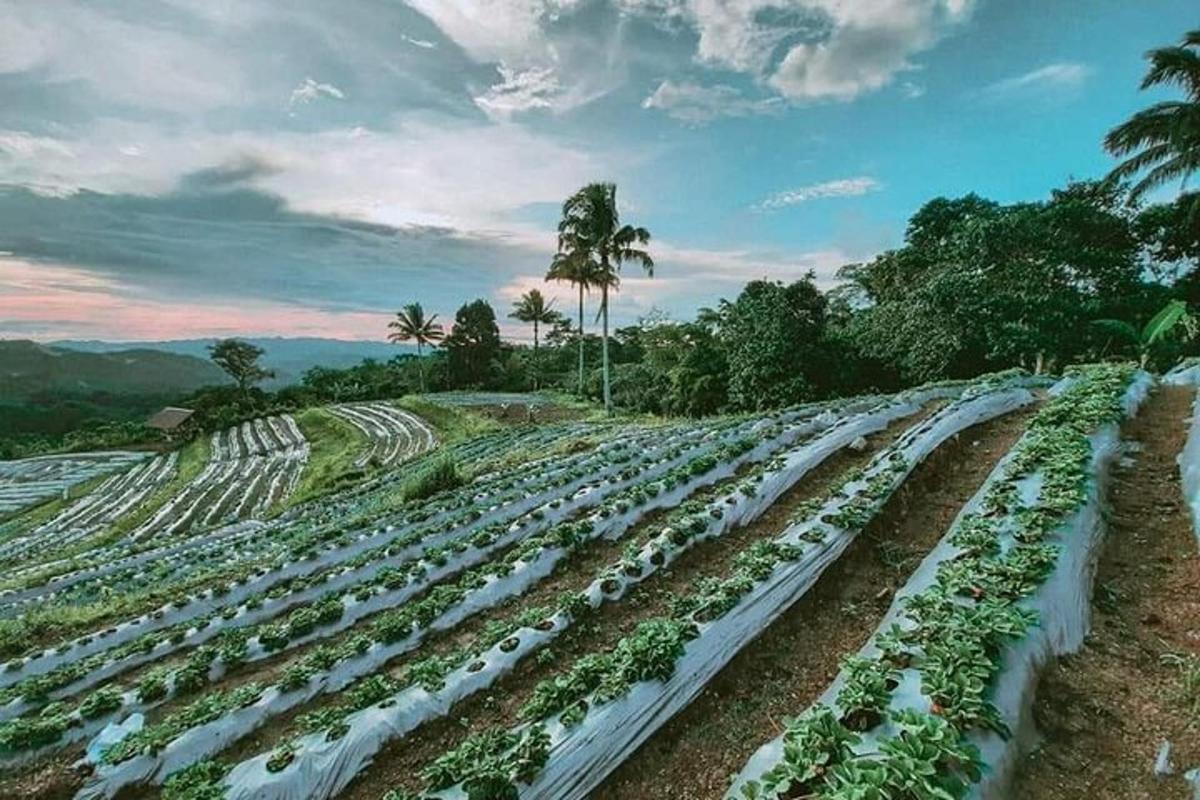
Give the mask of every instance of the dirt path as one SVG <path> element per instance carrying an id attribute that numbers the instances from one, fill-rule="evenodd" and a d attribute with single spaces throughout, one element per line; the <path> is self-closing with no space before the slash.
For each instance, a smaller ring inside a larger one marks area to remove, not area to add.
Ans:
<path id="1" fill-rule="evenodd" d="M 944 445 L 920 466 L 889 505 L 801 600 L 727 665 L 692 704 L 658 732 L 591 794 L 591 800 L 638 800 L 668 797 L 677 800 L 721 798 L 731 777 L 762 743 L 782 732 L 783 718 L 797 715 L 815 700 L 835 677 L 841 659 L 861 647 L 885 614 L 894 592 L 949 527 L 950 522 L 1024 430 L 1033 408 L 1028 408 L 971 428 Z"/>
<path id="2" fill-rule="evenodd" d="M 1100 560 L 1093 602 L 1093 630 L 1080 653 L 1063 659 L 1042 678 L 1034 711 L 1044 741 L 1027 759 L 1012 795 L 1015 800 L 1053 800 L 1082 797 L 1092 800 L 1184 800 L 1193 796 L 1178 773 L 1200 766 L 1200 557 L 1180 485 L 1176 458 L 1183 447 L 1193 391 L 1165 386 L 1155 392 L 1123 434 L 1141 448 L 1115 471 L 1112 488 L 1109 537 Z M 1152 774 L 1161 742 L 1170 741 L 1177 774 L 1163 780 Z M 1176 656 L 1193 659 L 1190 696 Z"/>

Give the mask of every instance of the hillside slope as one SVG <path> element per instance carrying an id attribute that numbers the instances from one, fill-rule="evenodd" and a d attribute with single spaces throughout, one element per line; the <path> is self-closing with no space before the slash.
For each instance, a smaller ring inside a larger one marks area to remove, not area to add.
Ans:
<path id="1" fill-rule="evenodd" d="M 263 388 L 276 388 L 299 381 L 305 371 L 315 366 L 339 369 L 355 366 L 367 357 L 384 362 L 394 356 L 416 352 L 413 346 L 390 344 L 384 341 L 352 341 L 311 337 L 238 337 L 264 349 L 263 365 L 276 373 L 276 378 L 263 381 Z M 53 342 L 50 346 L 86 352 L 110 352 L 126 348 L 147 349 L 208 359 L 208 347 L 217 339 L 186 339 L 166 341 L 128 343 L 86 340 Z"/>
<path id="2" fill-rule="evenodd" d="M 0 399 L 12 400 L 26 398 L 42 392 L 60 392 L 74 394 L 100 392 L 119 394 L 165 394 L 189 392 L 203 386 L 228 382 L 227 378 L 215 365 L 200 358 L 141 348 L 102 353 L 89 353 L 48 346 L 25 340 L 0 341 Z"/>

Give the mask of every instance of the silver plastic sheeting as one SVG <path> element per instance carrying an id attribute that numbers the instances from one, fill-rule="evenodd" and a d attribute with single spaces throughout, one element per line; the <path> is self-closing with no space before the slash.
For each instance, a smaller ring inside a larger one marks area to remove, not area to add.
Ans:
<path id="1" fill-rule="evenodd" d="M 1188 359 L 1176 366 L 1162 377 L 1161 382 L 1166 385 L 1177 386 L 1200 386 L 1200 363 L 1193 359 Z"/>
<path id="2" fill-rule="evenodd" d="M 1038 613 L 1040 621 L 1022 640 L 1007 649 L 991 700 L 1014 735 L 1007 740 L 992 732 L 971 734 L 986 766 L 982 780 L 973 786 L 969 796 L 974 800 L 1003 800 L 1008 797 L 1010 784 L 1020 757 L 1032 745 L 1036 735 L 1031 711 L 1038 677 L 1045 664 L 1080 647 L 1091 623 L 1091 593 L 1099 547 L 1104 535 L 1103 503 L 1110 467 L 1120 452 L 1119 427 L 1110 423 L 1091 436 L 1092 452 L 1086 501 L 1047 541 L 1062 548 L 1059 561 L 1052 575 L 1024 605 Z M 946 536 L 927 556 L 896 597 L 876 633 L 884 631 L 904 618 L 903 601 L 933 586 L 939 565 L 961 553 Z M 729 800 L 739 797 L 742 785 L 759 778 L 782 759 L 783 743 L 781 736 L 760 748 L 749 760 L 725 797 Z M 930 700 L 921 691 L 918 671 L 911 669 L 901 671 L 900 685 L 893 692 L 890 708 L 930 712 Z M 1153 379 L 1140 372 L 1127 390 L 1123 401 L 1126 412 L 1133 415 L 1147 394 Z M 1002 478 L 1012 455 L 1006 456 L 960 513 L 959 518 L 979 510 L 991 485 Z M 1018 481 L 1017 488 L 1024 503 L 1035 501 L 1040 491 L 1042 475 L 1035 474 Z M 875 752 L 880 737 L 896 733 L 887 722 L 864 736 L 859 752 Z M 841 675 L 816 702 L 836 708 L 836 698 L 844 681 Z M 867 658 L 879 654 L 873 639 L 859 653 Z"/>
<path id="3" fill-rule="evenodd" d="M 700 626 L 700 637 L 688 643 L 674 675 L 666 682 L 639 682 L 627 696 L 591 710 L 580 725 L 568 729 L 555 720 L 546 725 L 552 741 L 548 763 L 531 785 L 521 788 L 521 798 L 553 798 L 560 800 L 583 798 L 657 730 L 688 705 L 736 654 L 754 639 L 812 587 L 830 564 L 834 563 L 854 539 L 852 532 L 834 530 L 821 544 L 805 548 L 800 560 L 778 566 L 771 576 L 751 590 L 729 613 L 714 621 Z M 949 407 L 897 444 L 908 466 L 895 485 L 942 443 L 966 428 L 1032 402 L 1032 395 L 1022 388 L 986 394 Z M 791 527 L 779 541 L 799 544 L 806 525 Z M 873 475 L 869 470 L 860 485 L 846 488 L 855 495 Z"/>
<path id="4" fill-rule="evenodd" d="M 798 560 L 778 565 L 769 577 L 755 586 L 725 616 L 699 626 L 700 636 L 688 643 L 671 679 L 637 683 L 625 697 L 600 705 L 593 704 L 583 722 L 568 729 L 556 720 L 542 720 L 551 740 L 549 761 L 531 785 L 520 787 L 521 798 L 583 798 L 669 719 L 687 706 L 734 656 L 804 594 L 848 546 L 856 534 L 825 523 L 826 539 L 821 544 L 804 543 L 803 535 L 867 489 L 870 479 L 891 469 L 893 453 L 904 456 L 904 469 L 894 474 L 888 496 L 900 486 L 911 470 L 945 441 L 970 426 L 1033 402 L 1027 390 L 1014 388 L 983 393 L 955 403 L 906 432 L 896 444 L 876 457 L 861 479 L 844 487 L 844 495 L 829 500 L 813 519 L 789 527 L 776 541 L 801 546 L 803 552 Z M 436 794 L 447 800 L 460 800 L 465 796 L 460 786 Z M 876 511 L 887 498 L 878 497 Z"/>
<path id="5" fill-rule="evenodd" d="M 314 698 L 321 693 L 339 690 L 421 643 L 427 629 L 422 629 L 401 641 L 386 645 L 375 643 L 363 656 L 342 662 L 323 675 L 314 676 L 305 687 L 287 693 L 270 686 L 257 702 L 185 733 L 156 755 L 141 755 L 115 765 L 100 765 L 94 779 L 78 793 L 77 798 L 113 797 L 123 786 L 140 783 L 159 783 L 175 771 L 223 749 L 272 718 Z M 595 535 L 614 539 L 655 508 L 675 506 L 698 488 L 732 476 L 743 463 L 762 460 L 803 436 L 839 424 L 839 415 L 828 411 L 788 427 L 771 440 L 764 440 L 745 454 L 621 514 L 596 519 Z M 433 630 L 447 630 L 477 612 L 523 592 L 549 574 L 566 552 L 559 549 L 542 550 L 531 562 L 518 562 L 507 576 L 490 580 L 429 626 Z M 370 709 L 357 715 L 361 720 L 356 727 L 370 736 L 380 746 L 397 733 L 386 725 L 376 730 L 373 712 L 385 712 L 393 709 Z M 314 785 L 329 784 L 329 778 L 344 774 L 347 783 L 356 771 L 325 764 L 326 777 L 318 780 L 310 776 L 300 782 L 297 797 L 314 797 Z M 496 669 L 464 676 L 456 690 L 464 691 L 482 679 L 495 680 Z M 425 702 L 426 714 L 458 699 L 453 690 Z M 632 479 L 605 485 L 619 487 L 652 480 L 665 470 L 656 467 Z M 358 737 L 347 735 L 335 743 L 337 751 L 355 753 Z M 569 508 L 545 509 L 554 519 L 596 503 L 581 502 Z M 497 653 L 501 671 L 510 669 L 519 653 Z M 902 404 L 906 414 L 915 411 L 919 405 L 912 401 Z M 367 761 L 378 750 L 359 747 Z M 682 459 L 696 457 L 703 449 L 686 452 Z M 260 786 L 247 796 L 265 797 Z M 278 777 L 265 770 L 265 757 L 260 771 L 271 778 Z M 302 771 L 290 769 L 282 775 L 290 777 Z M 674 459 L 662 463 L 673 465 L 682 460 Z M 348 756 L 342 763 L 352 763 Z"/>
<path id="6" fill-rule="evenodd" d="M 235 766 L 226 779 L 227 800 L 315 800 L 332 797 L 352 781 L 388 742 L 402 736 L 426 721 L 445 715 L 456 702 L 489 686 L 513 669 L 523 657 L 538 649 L 568 628 L 571 620 L 559 612 L 536 628 L 523 628 L 512 635 L 517 647 L 506 651 L 498 644 L 473 664 L 466 665 L 448 674 L 443 689 L 432 693 L 418 686 L 404 690 L 386 707 L 376 706 L 348 716 L 349 731 L 336 741 L 326 741 L 323 732 L 300 738 L 293 762 L 275 774 L 265 768 L 271 754 L 264 754 Z M 724 514 L 692 541 L 711 538 L 756 519 L 784 492 L 825 459 L 860 436 L 878 431 L 895 419 L 915 412 L 927 400 L 945 395 L 943 390 L 931 390 L 875 411 L 840 420 L 822 434 L 785 455 L 784 464 L 765 479 L 752 497 L 734 493 L 732 504 L 724 505 Z M 651 547 L 644 548 L 637 558 L 642 568 L 637 578 L 622 574 L 612 579 L 620 585 L 606 593 L 599 578 L 585 591 L 593 607 L 620 597 L 631 587 L 666 566 L 687 548 L 665 554 L 666 560 L 657 565 L 650 559 Z M 763 461 L 773 450 L 764 443 L 755 448 L 745 460 Z M 730 476 L 736 471 L 736 464 L 724 465 L 714 480 Z M 666 505 L 675 505 L 689 493 L 675 490 Z"/>
<path id="7" fill-rule="evenodd" d="M 1196 533 L 1198 546 L 1200 546 L 1200 392 L 1199 390 L 1193 404 L 1192 416 L 1189 425 L 1189 431 L 1184 448 L 1176 460 L 1180 469 L 1182 492 L 1191 514 L 1194 532 Z"/>

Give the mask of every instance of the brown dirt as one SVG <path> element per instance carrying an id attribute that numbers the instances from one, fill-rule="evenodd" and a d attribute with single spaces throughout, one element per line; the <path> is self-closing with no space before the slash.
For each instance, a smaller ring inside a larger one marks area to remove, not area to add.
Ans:
<path id="1" fill-rule="evenodd" d="M 590 795 L 593 800 L 635 800 L 664 797 L 681 800 L 722 797 L 731 778 L 762 743 L 781 733 L 785 717 L 795 716 L 816 700 L 834 678 L 842 658 L 858 650 L 875 630 L 891 602 L 892 595 L 942 535 L 997 462 L 1021 435 L 1033 410 L 1027 408 L 969 429 L 942 447 L 918 467 L 887 507 L 806 595 L 727 665 L 689 707 L 662 728 Z"/>
<path id="2" fill-rule="evenodd" d="M 1200 561 L 1188 511 L 1182 495 L 1175 459 L 1183 447 L 1193 391 L 1165 386 L 1154 393 L 1137 417 L 1126 424 L 1125 439 L 1139 443 L 1141 450 L 1131 454 L 1133 463 L 1117 467 L 1112 486 L 1109 536 L 1100 559 L 1093 603 L 1093 629 L 1080 652 L 1062 659 L 1042 677 L 1034 712 L 1043 741 L 1026 759 L 1011 796 L 1017 800 L 1044 800 L 1087 797 L 1093 800 L 1182 800 L 1192 797 L 1180 775 L 1158 780 L 1152 772 L 1161 741 L 1174 744 L 1172 760 L 1181 772 L 1200 766 L 1200 696 L 1191 697 L 1191 712 L 1182 694 L 1181 671 L 1161 658 L 1167 653 L 1200 657 Z"/>
<path id="3" fill-rule="evenodd" d="M 375 800 L 392 788 L 420 789 L 419 771 L 434 758 L 458 745 L 464 737 L 492 726 L 514 724 L 518 710 L 538 682 L 568 668 L 578 657 L 614 646 L 620 638 L 631 633 L 642 620 L 667 613 L 671 599 L 702 576 L 723 574 L 730 558 L 752 541 L 775 536 L 786 526 L 793 512 L 804 500 L 825 495 L 848 469 L 866 464 L 876 450 L 895 440 L 904 430 L 924 419 L 934 409 L 928 408 L 921 413 L 895 423 L 886 430 L 868 438 L 869 447 L 864 452 L 840 451 L 814 469 L 752 525 L 732 530 L 720 538 L 701 543 L 617 602 L 602 606 L 590 621 L 573 626 L 558 638 L 548 651 L 554 658 L 527 658 L 486 693 L 464 699 L 446 716 L 422 726 L 408 736 L 385 747 L 372 767 L 339 796 L 339 800 Z"/>
<path id="4" fill-rule="evenodd" d="M 72 770 L 72 764 L 84 755 L 83 744 L 66 749 L 49 758 L 0 775 L 0 798 L 21 798 L 27 800 L 69 800 L 84 783 L 84 777 Z"/>

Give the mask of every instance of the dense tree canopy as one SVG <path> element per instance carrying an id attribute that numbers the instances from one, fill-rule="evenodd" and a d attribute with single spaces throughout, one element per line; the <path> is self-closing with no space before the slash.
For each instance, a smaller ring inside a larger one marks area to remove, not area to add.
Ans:
<path id="1" fill-rule="evenodd" d="M 447 355 L 448 378 L 455 387 L 470 388 L 495 387 L 502 381 L 500 360 L 501 342 L 494 309 L 484 299 L 478 299 L 459 308 L 451 334 L 445 338 L 443 345 Z"/>

